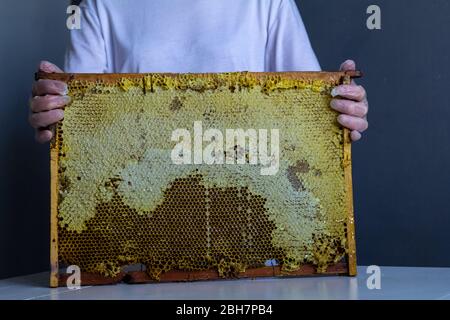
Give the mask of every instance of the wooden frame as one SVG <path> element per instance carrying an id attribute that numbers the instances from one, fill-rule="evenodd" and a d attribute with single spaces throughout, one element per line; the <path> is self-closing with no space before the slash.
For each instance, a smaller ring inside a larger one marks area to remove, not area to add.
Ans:
<path id="1" fill-rule="evenodd" d="M 348 214 L 347 229 L 348 253 L 345 260 L 329 267 L 323 275 L 347 275 L 356 276 L 356 251 L 353 206 L 352 182 L 351 142 L 349 129 L 343 129 L 344 139 L 344 172 L 347 191 L 346 205 Z M 54 137 L 50 146 L 50 176 L 51 180 L 50 187 L 51 198 L 50 205 L 51 216 L 50 221 L 50 287 L 65 286 L 68 275 L 59 273 L 58 248 L 58 188 L 59 184 L 58 177 L 58 145 Z M 154 282 L 143 270 L 126 273 L 122 272 L 114 278 L 105 278 L 96 274 L 82 273 L 82 285 L 101 284 L 110 284 L 125 281 L 129 283 L 143 283 Z M 316 274 L 315 269 L 312 265 L 303 265 L 300 270 L 293 272 L 282 272 L 280 267 L 266 267 L 249 269 L 244 273 L 240 273 L 236 278 L 274 277 L 309 276 Z M 188 281 L 220 279 L 218 272 L 214 270 L 193 272 L 183 271 L 171 271 L 161 275 L 161 282 L 170 281 Z M 358 78 L 363 75 L 358 71 L 348 71 L 346 72 L 301 72 L 301 74 L 308 74 L 308 79 L 319 80 L 325 80 L 349 84 L 353 78 Z M 47 79 L 68 82 L 72 80 L 93 80 L 98 78 L 100 74 L 75 74 L 55 73 L 51 74 L 43 72 L 35 74 L 36 80 Z M 144 74 L 101 74 L 102 80 L 112 82 L 124 77 L 131 78 L 143 78 Z M 297 77 L 298 72 L 285 72 L 284 76 Z M 272 73 L 250 73 L 257 76 L 266 76 Z M 200 74 L 197 76 L 208 76 L 208 74 Z"/>

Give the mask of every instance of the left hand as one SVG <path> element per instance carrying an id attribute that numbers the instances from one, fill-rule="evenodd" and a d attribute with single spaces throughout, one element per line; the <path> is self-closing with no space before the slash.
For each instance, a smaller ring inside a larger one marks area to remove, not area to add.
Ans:
<path id="1" fill-rule="evenodd" d="M 333 89 L 331 93 L 334 98 L 331 100 L 331 107 L 335 110 L 342 114 L 338 116 L 337 120 L 341 125 L 351 130 L 351 137 L 352 141 L 356 141 L 362 138 L 362 134 L 368 127 L 367 115 L 368 111 L 368 102 L 365 89 L 353 81 L 350 85 L 342 85 Z M 351 60 L 347 60 L 341 65 L 340 70 L 343 71 L 351 71 L 356 70 L 356 66 L 355 62 Z"/>

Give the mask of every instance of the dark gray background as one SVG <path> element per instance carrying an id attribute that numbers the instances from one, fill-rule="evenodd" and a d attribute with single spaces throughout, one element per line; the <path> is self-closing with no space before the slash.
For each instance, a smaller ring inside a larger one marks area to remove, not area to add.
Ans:
<path id="1" fill-rule="evenodd" d="M 370 108 L 370 128 L 363 140 L 354 145 L 354 183 L 358 257 L 359 264 L 426 266 L 450 266 L 450 137 L 449 62 L 450 40 L 450 2 L 446 0 L 382 0 L 376 1 L 354 0 L 298 0 L 298 4 L 323 69 L 333 71 L 347 58 L 354 58 L 366 75 L 362 81 L 369 93 Z M 48 270 L 49 250 L 49 169 L 48 145 L 39 145 L 33 141 L 33 132 L 27 124 L 27 102 L 34 71 L 39 60 L 46 59 L 61 65 L 68 31 L 65 27 L 67 3 L 60 0 L 3 0 L 0 16 L 0 60 L 3 74 L 0 78 L 0 169 L 0 278 Z M 369 31 L 366 27 L 366 8 L 371 4 L 378 4 L 382 10 L 382 31 Z"/>

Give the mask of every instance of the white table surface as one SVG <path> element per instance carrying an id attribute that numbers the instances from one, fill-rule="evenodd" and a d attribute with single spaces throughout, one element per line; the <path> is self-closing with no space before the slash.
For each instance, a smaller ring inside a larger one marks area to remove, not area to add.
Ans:
<path id="1" fill-rule="evenodd" d="M 48 273 L 43 273 L 0 280 L 0 300 L 11 299 L 23 299 L 32 300 L 36 299 L 53 300 L 102 299 L 140 299 L 159 300 L 168 299 L 193 300 L 240 299 L 263 300 L 292 299 L 427 299 L 441 299 L 450 300 L 450 268 L 381 267 L 381 289 L 368 290 L 366 282 L 369 276 L 366 272 L 367 267 L 359 266 L 357 277 L 316 277 L 280 279 L 268 278 L 261 278 L 254 280 L 239 280 L 207 281 L 184 283 L 139 284 L 133 285 L 123 284 L 103 286 L 93 286 L 83 287 L 78 290 L 70 290 L 65 287 L 52 289 L 48 287 Z"/>

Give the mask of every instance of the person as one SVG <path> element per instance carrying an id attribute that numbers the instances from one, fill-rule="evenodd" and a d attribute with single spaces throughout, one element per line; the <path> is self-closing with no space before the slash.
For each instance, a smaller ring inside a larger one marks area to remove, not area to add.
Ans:
<path id="1" fill-rule="evenodd" d="M 161 0 L 150 1 L 144 0 L 125 1 L 121 0 L 85 0 L 80 4 L 81 14 L 81 29 L 70 31 L 70 42 L 66 55 L 64 68 L 66 72 L 91 73 L 132 73 L 165 72 L 186 73 L 251 71 L 256 72 L 297 71 L 321 71 L 320 66 L 312 47 L 299 11 L 294 0 Z M 38 142 L 45 143 L 52 139 L 51 126 L 63 119 L 64 115 L 62 108 L 70 102 L 67 84 L 51 80 L 39 80 L 33 83 L 29 122 L 36 131 L 35 137 Z M 338 86 L 332 92 L 331 107 L 339 112 L 337 120 L 341 125 L 350 129 L 353 142 L 359 139 L 368 126 L 367 118 L 368 104 L 364 88 L 354 83 Z M 50 73 L 63 72 L 59 67 L 47 61 L 41 61 L 39 70 Z M 346 60 L 339 69 L 345 71 L 356 70 L 355 61 Z"/>

